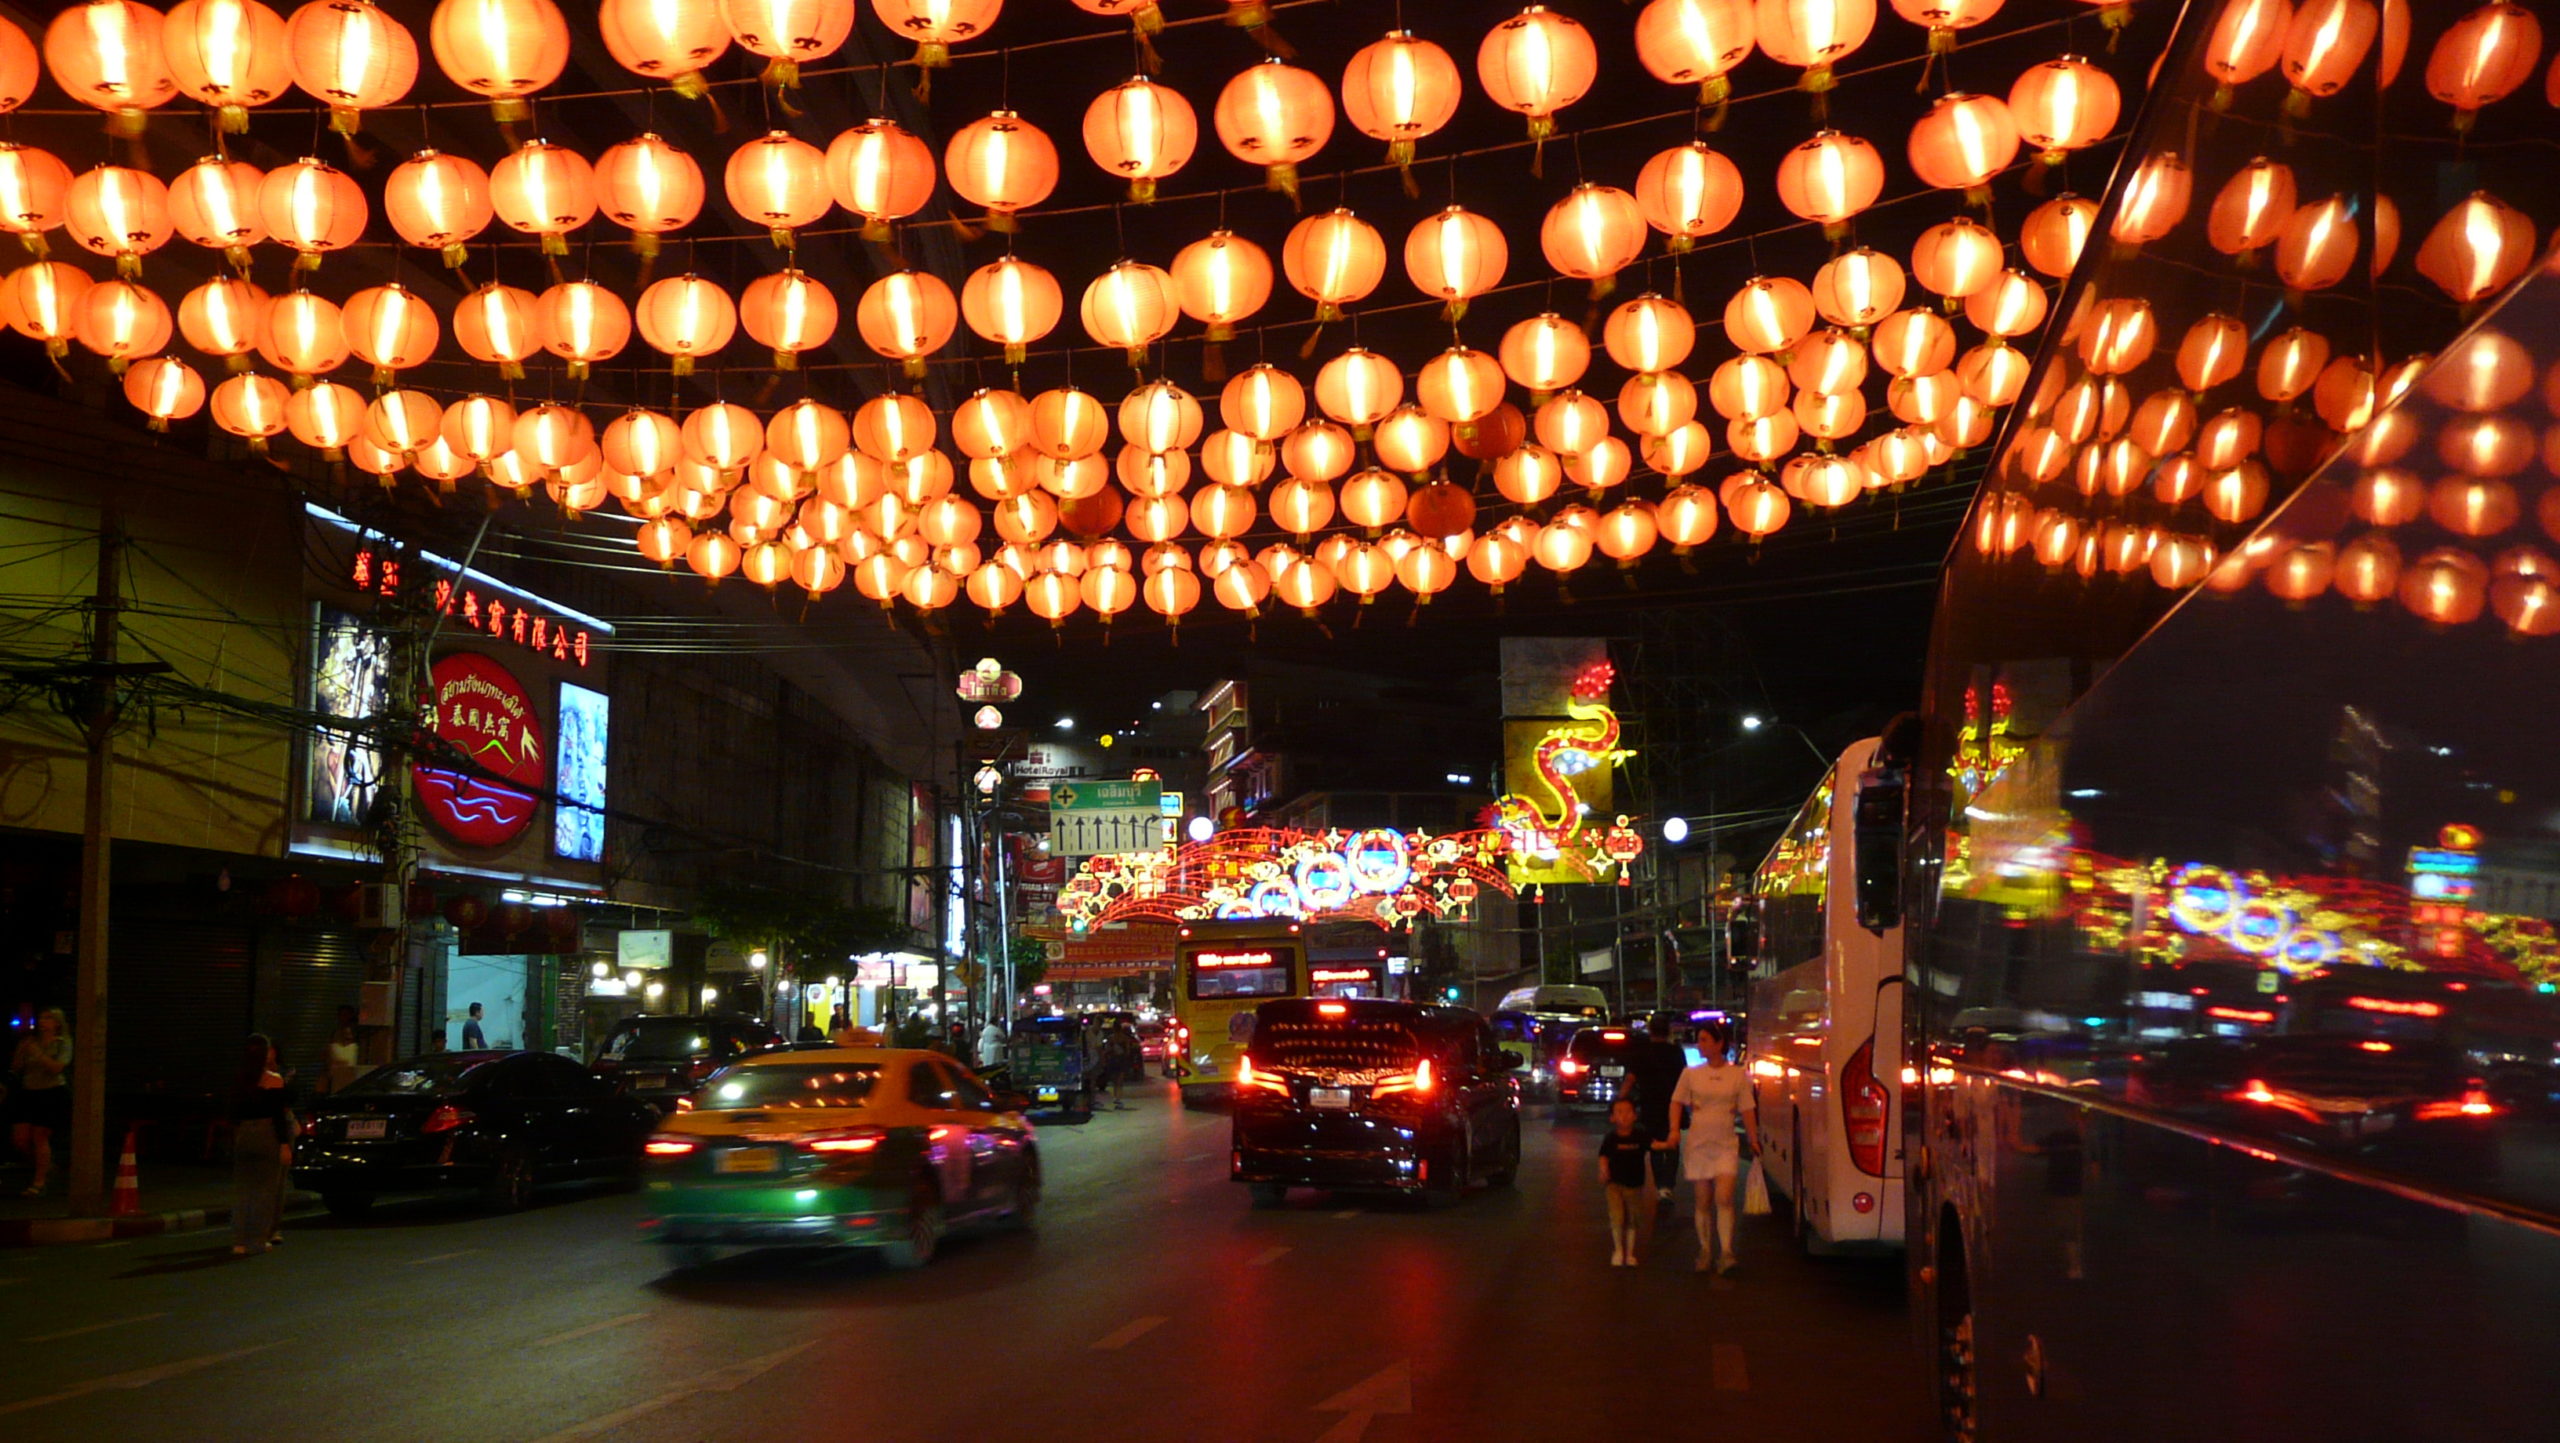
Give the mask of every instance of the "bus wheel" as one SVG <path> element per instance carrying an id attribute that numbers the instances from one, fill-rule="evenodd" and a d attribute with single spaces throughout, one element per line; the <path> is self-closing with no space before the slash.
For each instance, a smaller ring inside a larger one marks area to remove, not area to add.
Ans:
<path id="1" fill-rule="evenodd" d="M 1936 1297 L 1937 1365 L 1935 1383 L 1943 1439 L 1950 1443 L 1974 1443 L 1977 1434 L 1978 1384 L 1975 1320 L 1971 1307 L 1962 1244 L 1956 1235 L 1952 1217 L 1942 1226 L 1942 1235 L 1948 1239 L 1941 1247 Z"/>

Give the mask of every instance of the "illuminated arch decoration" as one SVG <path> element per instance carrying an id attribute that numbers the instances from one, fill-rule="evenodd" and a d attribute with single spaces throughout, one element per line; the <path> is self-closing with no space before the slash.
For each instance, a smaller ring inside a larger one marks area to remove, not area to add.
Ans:
<path id="1" fill-rule="evenodd" d="M 1503 866 L 1510 838 L 1497 828 L 1436 835 L 1383 828 L 1311 830 L 1230 827 L 1204 840 L 1150 852 L 1090 856 L 1062 888 L 1057 906 L 1073 931 L 1133 921 L 1281 918 L 1310 922 L 1361 920 L 1392 929 L 1419 919 L 1462 920 L 1488 890 L 1506 896 L 1515 894 Z"/>
<path id="2" fill-rule="evenodd" d="M 1621 725 L 1606 701 L 1615 676 L 1613 664 L 1598 661 L 1574 679 L 1566 699 L 1567 720 L 1539 733 L 1524 757 L 1515 752 L 1506 775 L 1518 789 L 1496 800 L 1486 819 L 1509 839 L 1509 876 L 1515 886 L 1576 882 L 1627 881 L 1623 866 L 1642 853 L 1643 839 L 1624 814 L 1605 827 L 1591 821 L 1595 800 L 1605 805 L 1613 769 L 1635 753 L 1620 747 Z"/>

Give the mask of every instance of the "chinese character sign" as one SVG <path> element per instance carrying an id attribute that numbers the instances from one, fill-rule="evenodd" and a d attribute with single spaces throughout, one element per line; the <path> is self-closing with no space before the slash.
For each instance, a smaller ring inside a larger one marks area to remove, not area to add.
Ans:
<path id="1" fill-rule="evenodd" d="M 414 770 L 419 801 L 429 820 L 459 843 L 478 847 L 501 847 L 521 835 L 531 821 L 538 797 L 526 788 L 542 788 L 548 776 L 548 751 L 529 697 L 515 677 L 489 656 L 457 652 L 438 659 L 431 670 L 428 730 L 461 753 L 491 777 L 474 776 L 421 763 Z"/>

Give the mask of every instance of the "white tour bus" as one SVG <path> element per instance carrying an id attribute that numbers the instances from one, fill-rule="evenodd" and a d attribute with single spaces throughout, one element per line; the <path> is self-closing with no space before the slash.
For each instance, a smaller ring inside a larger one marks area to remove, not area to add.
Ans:
<path id="1" fill-rule="evenodd" d="M 1900 1249 L 1904 1238 L 1902 1135 L 1902 950 L 1891 848 L 1871 845 L 1872 868 L 1857 866 L 1858 798 L 1869 794 L 1886 842 L 1901 818 L 1902 771 L 1877 764 L 1879 741 L 1871 738 L 1848 747 L 1753 876 L 1751 909 L 1758 933 L 1747 1052 L 1768 1185 L 1809 1252 Z M 1863 914 L 1885 925 L 1861 925 Z"/>

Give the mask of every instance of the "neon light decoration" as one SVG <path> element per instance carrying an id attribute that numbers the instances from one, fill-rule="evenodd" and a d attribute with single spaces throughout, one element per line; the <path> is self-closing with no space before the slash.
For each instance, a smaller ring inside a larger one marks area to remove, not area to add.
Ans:
<path id="1" fill-rule="evenodd" d="M 1497 799 L 1487 818 L 1511 840 L 1511 878 L 1516 885 L 1552 881 L 1593 882 L 1606 880 L 1643 851 L 1642 837 L 1622 814 L 1608 828 L 1588 825 L 1589 804 L 1580 795 L 1575 778 L 1607 771 L 1635 753 L 1618 746 L 1622 727 L 1606 700 L 1614 681 L 1614 665 L 1602 661 L 1584 669 L 1571 685 L 1566 701 L 1567 721 L 1547 731 L 1531 750 L 1531 785 Z"/>
<path id="2" fill-rule="evenodd" d="M 1438 835 L 1384 829 L 1310 831 L 1232 827 L 1201 841 L 1144 853 L 1102 854 L 1088 857 L 1061 890 L 1057 906 L 1075 932 L 1126 921 L 1281 918 L 1306 921 L 1365 920 L 1390 929 L 1424 917 L 1448 920 L 1464 918 L 1487 888 L 1509 896 L 1514 891 L 1502 867 L 1509 839 L 1497 829 Z"/>

